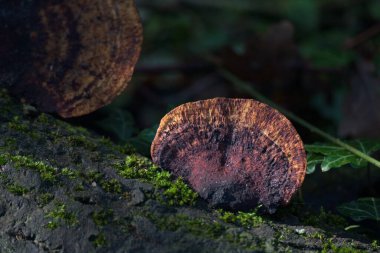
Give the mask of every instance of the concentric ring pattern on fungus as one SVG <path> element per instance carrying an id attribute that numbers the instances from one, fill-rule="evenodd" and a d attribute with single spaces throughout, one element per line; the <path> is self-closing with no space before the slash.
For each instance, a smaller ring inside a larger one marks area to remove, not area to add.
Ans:
<path id="1" fill-rule="evenodd" d="M 19 0 L 15 1 L 0 1 L 0 7 L 3 11 L 0 16 L 0 79 L 2 83 L 9 82 L 8 87 L 12 92 L 43 111 L 55 112 L 64 117 L 72 117 L 87 114 L 109 103 L 124 90 L 131 77 L 140 52 L 142 41 L 142 27 L 134 0 L 67 0 L 63 1 L 49 0 Z"/>
<path id="2" fill-rule="evenodd" d="M 151 147 L 151 154 L 154 163 L 163 168 L 168 170 L 177 177 L 182 177 L 200 196 L 208 201 L 211 206 L 237 210 L 247 210 L 262 204 L 271 213 L 275 212 L 278 206 L 287 204 L 303 182 L 306 170 L 306 156 L 301 139 L 289 120 L 276 110 L 267 105 L 251 99 L 240 99 L 217 98 L 184 104 L 172 110 L 162 119 L 156 135 Z"/>

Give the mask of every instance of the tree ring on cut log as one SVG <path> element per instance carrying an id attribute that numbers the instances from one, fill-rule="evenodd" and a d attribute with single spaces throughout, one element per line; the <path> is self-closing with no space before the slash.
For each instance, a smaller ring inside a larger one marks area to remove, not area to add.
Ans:
<path id="1" fill-rule="evenodd" d="M 0 1 L 0 7 L 2 11 L 0 15 L 0 80 L 9 79 L 8 87 L 12 92 L 43 111 L 57 113 L 64 117 L 72 117 L 87 114 L 109 103 L 124 90 L 131 77 L 140 52 L 142 41 L 142 27 L 134 0 L 67 0 L 63 1 L 51 0 L 30 0 Z"/>
<path id="2" fill-rule="evenodd" d="M 281 205 L 287 204 L 303 182 L 306 170 L 306 156 L 301 139 L 289 120 L 276 110 L 260 102 L 250 99 L 216 98 L 184 104 L 172 110 L 162 119 L 151 147 L 151 154 L 154 163 L 161 167 L 169 170 L 177 177 L 181 177 L 196 191 L 213 206 L 235 210 L 248 210 L 260 205 L 264 205 L 271 214 Z"/>

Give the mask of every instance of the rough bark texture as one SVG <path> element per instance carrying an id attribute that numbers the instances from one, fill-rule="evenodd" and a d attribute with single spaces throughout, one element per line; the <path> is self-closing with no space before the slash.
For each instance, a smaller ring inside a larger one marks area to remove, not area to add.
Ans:
<path id="1" fill-rule="evenodd" d="M 209 209 L 205 203 L 194 195 L 181 180 L 171 181 L 169 174 L 152 165 L 148 159 L 128 152 L 125 148 L 119 147 L 104 139 L 89 133 L 81 128 L 73 127 L 48 115 L 35 112 L 28 107 L 16 104 L 5 92 L 0 91 L 0 252 L 198 252 L 280 252 L 289 251 L 298 252 L 327 250 L 332 251 L 341 246 L 376 252 L 370 245 L 370 241 L 360 236 L 346 233 L 338 229 L 338 224 L 329 227 L 324 215 L 317 223 L 320 227 L 306 226 L 305 222 L 310 224 L 312 217 L 295 216 L 289 210 L 275 216 L 262 217 L 254 212 L 237 214 Z M 332 215 L 331 221 L 337 221 Z"/>

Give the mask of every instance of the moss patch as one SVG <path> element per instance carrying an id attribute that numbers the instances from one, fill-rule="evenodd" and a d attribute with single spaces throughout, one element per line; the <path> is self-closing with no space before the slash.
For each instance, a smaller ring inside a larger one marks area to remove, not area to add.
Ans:
<path id="1" fill-rule="evenodd" d="M 108 180 L 104 180 L 100 181 L 100 184 L 103 189 L 107 192 L 119 194 L 122 193 L 122 186 L 120 182 L 116 179 L 110 179 Z"/>
<path id="2" fill-rule="evenodd" d="M 47 218 L 51 218 L 47 225 L 47 228 L 51 229 L 55 229 L 64 224 L 68 225 L 69 226 L 74 226 L 78 224 L 79 223 L 78 219 L 74 213 L 68 211 L 66 206 L 65 204 L 60 202 L 56 202 L 54 208 L 45 215 Z"/>
<path id="3" fill-rule="evenodd" d="M 368 252 L 368 251 L 355 248 L 348 246 L 338 246 L 334 244 L 332 239 L 328 239 L 323 245 L 323 250 L 322 248 L 321 253 L 332 253 L 330 252 L 337 253 L 363 253 Z"/>
<path id="4" fill-rule="evenodd" d="M 225 222 L 230 223 L 247 228 L 257 227 L 264 223 L 264 218 L 257 214 L 258 209 L 254 210 L 250 212 L 244 212 L 240 211 L 236 213 L 234 213 L 226 211 L 220 209 L 216 211 L 219 217 L 219 218 Z"/>
<path id="5" fill-rule="evenodd" d="M 113 217 L 113 210 L 111 209 L 106 209 L 108 210 L 103 210 L 96 212 L 95 211 L 92 215 L 92 219 L 95 224 L 100 227 L 104 226 L 108 224 L 112 221 Z"/>
<path id="6" fill-rule="evenodd" d="M 106 237 L 104 233 L 98 233 L 100 234 L 90 236 L 89 240 L 90 240 L 95 248 L 97 248 L 105 246 L 107 243 Z"/>
<path id="7" fill-rule="evenodd" d="M 36 161 L 32 158 L 28 156 L 15 155 L 11 155 L 8 153 L 4 153 L 6 154 L 0 154 L 0 160 L 4 163 L 6 163 L 11 162 L 15 168 L 19 168 L 17 169 L 24 168 L 31 169 L 37 171 L 40 175 L 42 180 L 46 181 L 53 182 L 56 180 L 56 176 L 58 175 L 58 169 L 47 164 L 41 161 Z"/>
<path id="8" fill-rule="evenodd" d="M 40 206 L 44 206 L 51 202 L 54 198 L 54 195 L 50 193 L 42 193 L 37 196 L 37 202 L 39 205 Z"/>
<path id="9" fill-rule="evenodd" d="M 146 217 L 150 219 L 160 230 L 175 231 L 179 229 L 182 229 L 190 233 L 195 236 L 209 238 L 217 238 L 221 236 L 225 229 L 220 223 L 216 221 L 211 223 L 207 220 L 202 218 L 198 218 L 190 217 L 186 215 L 182 214 L 178 214 L 166 216 L 158 216 L 151 214 L 147 214 Z"/>
<path id="10" fill-rule="evenodd" d="M 314 214 L 309 212 L 300 217 L 303 224 L 313 226 L 318 226 L 322 225 L 339 228 L 344 228 L 348 226 L 348 223 L 345 218 L 341 217 L 343 216 L 336 215 L 330 212 L 326 212 L 323 207 L 321 207 L 319 213 Z"/>
<path id="11" fill-rule="evenodd" d="M 155 197 L 159 200 L 172 206 L 177 205 L 181 206 L 188 205 L 193 205 L 196 201 L 199 195 L 191 189 L 184 182 L 181 178 L 177 178 L 174 182 L 170 173 L 161 169 L 153 164 L 149 159 L 136 155 L 131 155 L 126 157 L 124 164 L 116 164 L 115 167 L 121 176 L 125 178 L 132 179 L 139 179 L 152 184 L 157 188 L 163 190 L 163 195 L 156 195 Z"/>
<path id="12" fill-rule="evenodd" d="M 25 194 L 29 192 L 30 191 L 26 188 L 16 183 L 12 183 L 14 184 L 8 184 L 6 187 L 8 191 L 16 195 L 20 196 Z"/>
<path id="13" fill-rule="evenodd" d="M 61 171 L 61 174 L 64 176 L 66 176 L 71 179 L 75 179 L 79 177 L 80 175 L 81 174 L 77 171 L 67 168 L 63 168 Z"/>

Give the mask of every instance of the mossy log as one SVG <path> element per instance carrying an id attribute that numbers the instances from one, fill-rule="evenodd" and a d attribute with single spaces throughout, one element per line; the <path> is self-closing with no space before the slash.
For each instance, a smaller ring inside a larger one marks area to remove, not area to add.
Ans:
<path id="1" fill-rule="evenodd" d="M 324 213 L 319 216 L 308 214 L 302 209 L 282 209 L 274 216 L 260 216 L 256 211 L 235 213 L 211 209 L 180 179 L 174 180 L 169 173 L 154 166 L 149 159 L 135 154 L 127 148 L 115 145 L 110 141 L 78 127 L 74 127 L 49 115 L 37 112 L 24 105 L 18 104 L 3 90 L 0 95 L 0 252 L 206 252 L 338 252 L 339 248 L 345 250 L 340 252 L 365 252 L 378 250 L 371 241 L 362 236 L 347 233 L 340 229 L 342 222 L 340 218 Z"/>

